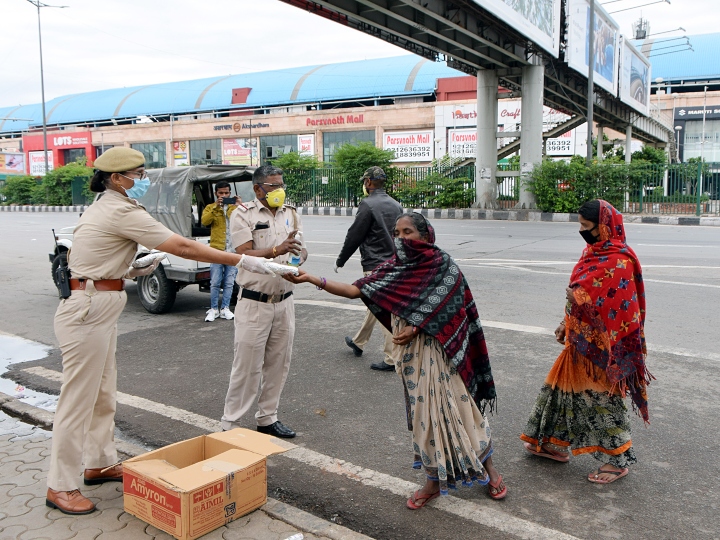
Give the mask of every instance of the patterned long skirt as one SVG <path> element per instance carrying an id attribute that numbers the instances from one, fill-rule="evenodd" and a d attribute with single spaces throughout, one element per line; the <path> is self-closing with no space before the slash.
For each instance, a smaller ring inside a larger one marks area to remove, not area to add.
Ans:
<path id="1" fill-rule="evenodd" d="M 396 369 L 404 384 L 408 417 L 408 426 L 412 433 L 415 469 L 423 468 L 429 479 L 439 481 L 441 494 L 445 495 L 459 483 L 469 486 L 475 482 L 486 486 L 490 478 L 482 464 L 493 452 L 489 424 L 469 395 L 461 377 L 453 367 L 448 365 L 447 357 L 439 341 L 433 337 L 422 333 L 406 346 L 395 346 Z M 393 316 L 394 334 L 406 327 L 405 321 Z"/>
<path id="2" fill-rule="evenodd" d="M 604 372 L 580 355 L 576 354 L 572 345 L 567 345 L 558 357 L 548 375 L 537 399 L 521 439 L 539 448 L 544 443 L 555 445 L 557 450 L 571 451 L 573 455 L 590 454 L 599 461 L 618 467 L 626 467 L 637 462 L 632 443 L 628 411 L 622 396 L 611 386 Z"/>

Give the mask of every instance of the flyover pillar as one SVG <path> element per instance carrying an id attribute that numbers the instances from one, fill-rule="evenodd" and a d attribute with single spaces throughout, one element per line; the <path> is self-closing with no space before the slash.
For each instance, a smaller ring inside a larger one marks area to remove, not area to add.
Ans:
<path id="1" fill-rule="evenodd" d="M 543 104 L 544 82 L 544 67 L 540 65 L 531 65 L 522 68 L 522 98 L 521 103 L 522 113 L 520 151 L 521 171 L 520 179 L 519 202 L 518 207 L 528 209 L 537 207 L 535 195 L 527 190 L 527 185 L 533 169 L 542 162 L 543 134 Z"/>
<path id="2" fill-rule="evenodd" d="M 497 97 L 498 87 L 498 77 L 495 70 L 478 70 L 477 75 L 477 137 L 475 182 L 476 190 L 474 206 L 478 208 L 495 208 L 497 204 L 497 184 L 496 180 L 497 162 L 497 129 L 498 101 Z"/>
<path id="3" fill-rule="evenodd" d="M 631 161 L 632 135 L 632 124 L 628 124 L 626 127 L 625 150 L 625 163 L 629 165 Z"/>
<path id="4" fill-rule="evenodd" d="M 602 162 L 604 158 L 604 130 L 602 125 L 597 125 L 597 161 Z"/>

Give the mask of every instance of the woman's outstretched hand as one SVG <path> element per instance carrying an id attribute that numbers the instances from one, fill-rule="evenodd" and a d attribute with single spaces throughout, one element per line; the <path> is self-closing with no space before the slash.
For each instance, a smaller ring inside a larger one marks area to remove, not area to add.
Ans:
<path id="1" fill-rule="evenodd" d="M 413 333 L 413 326 L 406 326 L 403 330 L 393 337 L 393 343 L 399 345 L 405 345 L 411 342 L 417 334 Z"/>
<path id="2" fill-rule="evenodd" d="M 281 276 L 284 280 L 285 279 L 290 282 L 295 284 L 306 283 L 310 282 L 311 275 L 301 269 L 298 269 L 298 275 L 296 276 L 292 274 L 285 274 Z"/>
<path id="3" fill-rule="evenodd" d="M 561 344 L 565 345 L 566 333 L 566 327 L 564 322 L 563 321 L 556 329 L 554 333 L 557 341 Z"/>

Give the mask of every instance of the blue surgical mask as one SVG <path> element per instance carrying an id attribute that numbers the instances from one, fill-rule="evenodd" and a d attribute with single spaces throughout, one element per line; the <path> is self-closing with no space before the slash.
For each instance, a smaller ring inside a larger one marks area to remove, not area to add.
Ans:
<path id="1" fill-rule="evenodd" d="M 147 178 L 140 179 L 133 179 L 134 183 L 132 188 L 125 190 L 126 193 L 129 198 L 140 199 L 148 190 L 150 186 L 150 180 Z"/>

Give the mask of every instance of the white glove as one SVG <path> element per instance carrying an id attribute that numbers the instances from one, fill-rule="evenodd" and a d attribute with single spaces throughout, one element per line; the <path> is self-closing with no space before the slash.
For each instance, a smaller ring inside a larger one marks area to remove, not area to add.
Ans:
<path id="1" fill-rule="evenodd" d="M 337 263 L 335 263 L 333 269 L 335 273 L 339 273 L 338 272 L 339 267 L 338 267 Z"/>
<path id="2" fill-rule="evenodd" d="M 269 275 L 275 275 L 275 273 L 267 266 L 268 260 L 260 257 L 250 256 L 246 254 L 243 254 L 240 261 L 236 266 L 245 270 L 255 273 Z"/>
<path id="3" fill-rule="evenodd" d="M 161 261 L 164 257 L 164 253 L 162 258 L 156 258 L 149 264 L 140 268 L 136 268 L 132 266 L 128 268 L 128 270 L 123 277 L 129 279 L 133 279 L 138 277 L 145 276 L 152 274 L 159 265 Z"/>
<path id="4" fill-rule="evenodd" d="M 160 261 L 166 258 L 167 254 L 163 252 L 158 251 L 144 256 L 137 259 L 130 265 L 134 268 L 143 268 L 154 263 L 156 259 Z"/>

